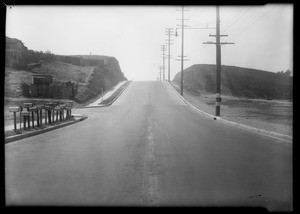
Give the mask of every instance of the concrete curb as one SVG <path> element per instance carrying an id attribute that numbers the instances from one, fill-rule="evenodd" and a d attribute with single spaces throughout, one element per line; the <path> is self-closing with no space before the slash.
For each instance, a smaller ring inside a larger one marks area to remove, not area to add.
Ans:
<path id="1" fill-rule="evenodd" d="M 125 90 L 132 81 L 128 81 L 126 82 L 122 85 L 119 87 L 121 87 L 125 84 L 127 84 L 123 89 L 116 97 L 116 98 L 109 103 L 107 104 L 103 104 L 96 106 L 87 106 L 79 107 L 76 109 L 87 108 L 94 108 L 105 107 L 109 106 L 114 102 L 117 100 L 117 99 Z"/>
<path id="2" fill-rule="evenodd" d="M 5 138 L 5 144 L 11 142 L 22 139 L 30 137 L 36 135 L 51 131 L 70 125 L 77 123 L 84 120 L 88 118 L 87 116 L 82 115 L 81 118 L 77 119 L 73 120 L 75 121 L 70 121 L 60 124 L 49 127 L 48 127 L 38 130 L 26 133 L 12 136 Z"/>
<path id="3" fill-rule="evenodd" d="M 115 98 L 116 99 L 112 100 L 109 104 L 106 105 L 109 106 L 114 103 L 125 90 L 132 81 L 129 81 L 125 83 L 124 84 L 128 83 L 123 89 Z"/>
<path id="4" fill-rule="evenodd" d="M 211 119 L 213 119 L 221 122 L 224 124 L 225 124 L 239 128 L 245 130 L 259 134 L 269 137 L 278 139 L 283 140 L 288 142 L 292 142 L 293 138 L 291 136 L 282 134 L 279 133 L 257 128 L 241 124 L 223 119 L 223 118 L 209 114 L 197 108 L 187 101 L 184 97 L 179 94 L 171 82 L 170 83 L 171 87 L 181 99 L 191 107 L 198 112 Z"/>

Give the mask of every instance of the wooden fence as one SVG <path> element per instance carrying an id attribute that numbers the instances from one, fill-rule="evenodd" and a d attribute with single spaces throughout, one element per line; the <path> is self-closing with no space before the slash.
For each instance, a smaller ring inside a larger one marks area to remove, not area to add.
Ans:
<path id="1" fill-rule="evenodd" d="M 21 88 L 22 88 L 22 90 L 23 96 L 27 97 L 44 98 L 51 98 L 66 99 L 70 99 L 74 98 L 77 92 L 77 85 L 73 83 L 68 82 L 61 85 L 38 84 L 23 84 Z"/>

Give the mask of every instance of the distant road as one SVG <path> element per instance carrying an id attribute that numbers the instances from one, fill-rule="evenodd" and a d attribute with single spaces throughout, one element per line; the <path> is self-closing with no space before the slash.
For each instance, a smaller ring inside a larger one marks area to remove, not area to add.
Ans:
<path id="1" fill-rule="evenodd" d="M 272 210 L 292 210 L 292 144 L 265 137 L 227 126 L 201 116 L 186 105 L 166 82 L 132 82 L 113 105 L 103 108 L 77 109 L 75 113 L 87 114 L 89 118 L 82 122 L 40 135 L 6 144 L 5 149 L 6 197 L 8 205 L 90 205 L 177 206 L 262 206 Z"/>

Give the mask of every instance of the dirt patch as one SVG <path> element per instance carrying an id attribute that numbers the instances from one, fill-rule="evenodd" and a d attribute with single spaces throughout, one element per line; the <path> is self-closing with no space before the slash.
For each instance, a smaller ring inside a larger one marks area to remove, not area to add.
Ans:
<path id="1" fill-rule="evenodd" d="M 293 102 L 289 101 L 281 100 L 268 100 L 256 99 L 240 98 L 226 95 L 222 95 L 221 112 L 221 118 L 231 121 L 250 126 L 291 136 L 293 135 Z M 210 94 L 199 90 L 197 96 L 193 91 L 192 93 L 188 90 L 184 90 L 184 98 L 193 105 L 199 109 L 205 112 L 210 114 L 215 115 L 215 94 Z M 178 92 L 179 92 L 179 86 L 172 82 Z"/>

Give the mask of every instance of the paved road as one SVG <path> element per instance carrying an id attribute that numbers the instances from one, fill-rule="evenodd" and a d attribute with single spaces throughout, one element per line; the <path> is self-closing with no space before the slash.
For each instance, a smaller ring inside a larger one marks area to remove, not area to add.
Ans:
<path id="1" fill-rule="evenodd" d="M 109 107 L 101 108 L 77 109 L 76 113 L 87 114 L 89 118 L 79 123 L 40 135 L 5 144 L 6 199 L 8 205 L 127 205 L 155 206 L 159 205 L 176 206 L 262 206 L 272 210 L 292 210 L 292 144 L 258 135 L 221 124 L 216 121 L 201 116 L 184 103 L 167 83 L 159 82 L 132 82 L 115 103 Z"/>

